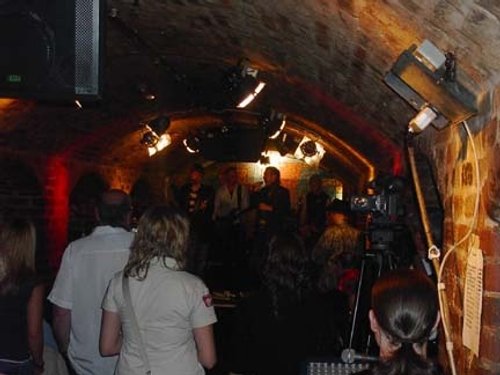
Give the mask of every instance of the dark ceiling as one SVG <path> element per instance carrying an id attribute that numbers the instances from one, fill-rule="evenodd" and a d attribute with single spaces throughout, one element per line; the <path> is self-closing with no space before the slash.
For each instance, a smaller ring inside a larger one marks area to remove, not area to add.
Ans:
<path id="1" fill-rule="evenodd" d="M 383 77 L 403 50 L 428 38 L 443 51 L 453 51 L 457 57 L 460 80 L 479 93 L 484 93 L 497 83 L 500 75 L 500 2 L 480 0 L 457 1 L 453 0 L 308 0 L 251 1 L 235 0 L 109 0 L 107 4 L 107 18 L 105 80 L 105 96 L 101 103 L 78 109 L 71 105 L 64 106 L 23 100 L 0 102 L 0 149 L 45 154 L 60 154 L 103 162 L 136 165 L 149 161 L 144 148 L 139 144 L 141 123 L 161 113 L 168 113 L 173 120 L 174 139 L 181 139 L 188 129 L 216 121 L 219 114 L 212 111 L 212 103 L 217 100 L 217 86 L 224 71 L 244 57 L 260 70 L 259 77 L 267 83 L 266 89 L 241 117 L 248 119 L 271 106 L 288 115 L 291 132 L 307 133 L 331 145 L 329 161 L 343 174 L 366 174 L 371 164 L 376 169 L 389 170 L 400 162 L 407 123 L 416 112 L 384 84 Z M 144 90 L 156 94 L 155 101 L 144 100 Z"/>

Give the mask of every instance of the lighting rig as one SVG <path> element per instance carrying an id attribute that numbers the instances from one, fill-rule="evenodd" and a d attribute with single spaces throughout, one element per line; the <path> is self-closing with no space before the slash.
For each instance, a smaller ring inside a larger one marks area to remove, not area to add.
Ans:
<path id="1" fill-rule="evenodd" d="M 455 56 L 452 52 L 443 53 L 433 44 L 426 39 L 420 46 L 413 45 L 402 53 L 391 69 L 384 78 L 385 83 L 419 112 L 409 123 L 409 132 L 415 134 L 421 132 L 431 124 L 439 130 L 451 124 L 456 124 L 466 120 L 477 113 L 475 95 L 457 80 L 456 68 L 457 69 Z"/>
<path id="2" fill-rule="evenodd" d="M 259 95 L 266 85 L 266 83 L 257 79 L 257 77 L 259 70 L 251 66 L 249 60 L 243 57 L 236 66 L 229 69 L 223 77 L 223 89 L 229 97 L 228 102 L 233 106 L 240 108 L 245 108 Z"/>

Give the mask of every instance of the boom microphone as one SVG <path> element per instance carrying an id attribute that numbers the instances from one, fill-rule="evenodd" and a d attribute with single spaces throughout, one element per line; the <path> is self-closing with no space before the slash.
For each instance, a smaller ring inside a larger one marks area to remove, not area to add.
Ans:
<path id="1" fill-rule="evenodd" d="M 344 349 L 341 354 L 341 358 L 344 363 L 351 364 L 355 362 L 378 362 L 379 358 L 374 356 L 359 354 L 353 349 Z"/>

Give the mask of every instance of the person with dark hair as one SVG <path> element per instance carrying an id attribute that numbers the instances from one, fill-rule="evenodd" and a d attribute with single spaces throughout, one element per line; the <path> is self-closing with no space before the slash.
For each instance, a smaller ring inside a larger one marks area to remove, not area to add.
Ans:
<path id="1" fill-rule="evenodd" d="M 203 276 L 205 272 L 208 258 L 208 253 L 213 237 L 213 223 L 212 218 L 214 199 L 214 193 L 211 187 L 202 183 L 205 171 L 202 165 L 198 164 L 193 164 L 190 171 L 189 180 L 178 192 L 178 207 L 184 211 L 190 219 L 192 235 L 194 245 L 190 249 L 188 269 L 199 276 Z"/>
<path id="2" fill-rule="evenodd" d="M 301 362 L 313 357 L 324 356 L 338 356 L 346 343 L 344 335 L 348 321 L 348 308 L 346 299 L 328 300 L 314 292 L 309 253 L 298 236 L 289 233 L 273 237 L 270 241 L 268 255 L 264 263 L 262 289 L 239 304 L 237 308 L 233 342 L 234 354 L 231 369 L 234 373 L 243 374 L 269 375 L 283 374 L 290 375 L 299 374 Z"/>
<path id="3" fill-rule="evenodd" d="M 389 273 L 383 276 L 376 281 L 372 289 L 372 305 L 369 315 L 370 325 L 380 349 L 380 362 L 372 369 L 362 374 L 369 375 L 439 375 L 438 365 L 427 358 L 427 343 L 431 337 L 435 336 L 439 320 L 439 306 L 436 286 L 426 275 L 416 270 L 401 269 Z"/>
<path id="4" fill-rule="evenodd" d="M 349 208 L 347 202 L 335 198 L 327 207 L 328 226 L 319 239 L 312 253 L 312 258 L 318 270 L 318 286 L 321 291 L 326 292 L 333 289 L 337 289 L 351 296 L 354 294 L 354 290 L 357 283 L 357 272 L 355 271 L 359 265 L 363 250 L 363 239 L 362 232 L 350 225 L 348 219 Z"/>
<path id="5" fill-rule="evenodd" d="M 305 238 L 306 243 L 310 246 L 314 246 L 326 227 L 327 215 L 326 207 L 328 203 L 329 197 L 322 187 L 322 178 L 316 174 L 309 177 L 309 188 L 305 196 L 301 198 L 299 206 L 299 227 L 301 235 Z"/>
<path id="6" fill-rule="evenodd" d="M 257 231 L 264 234 L 268 238 L 272 237 L 284 228 L 286 219 L 290 212 L 290 196 L 289 191 L 285 187 L 281 186 L 281 176 L 280 172 L 277 168 L 270 166 L 265 169 L 263 177 L 264 181 L 264 186 L 261 190 L 257 192 Z"/>
<path id="7" fill-rule="evenodd" d="M 267 246 L 270 239 L 275 235 L 286 229 L 291 207 L 289 190 L 281 185 L 281 173 L 276 167 L 270 166 L 265 169 L 263 177 L 264 183 L 264 187 L 254 193 L 252 205 L 256 208 L 256 224 L 253 248 L 250 262 L 254 271 L 261 269 L 262 263 L 266 256 Z"/>
<path id="8" fill-rule="evenodd" d="M 120 190 L 113 189 L 103 193 L 99 204 L 97 213 L 99 224 L 90 235 L 70 243 L 64 253 L 61 265 L 51 292 L 47 298 L 53 303 L 53 323 L 54 333 L 61 353 L 67 358 L 76 373 L 82 375 L 100 375 L 113 374 L 115 369 L 117 357 L 102 358 L 99 352 L 99 335 L 101 315 L 100 305 L 109 281 L 115 273 L 123 268 L 127 261 L 129 254 L 129 248 L 134 235 L 128 231 L 132 210 L 130 198 L 126 193 Z"/>
<path id="9" fill-rule="evenodd" d="M 203 367 L 210 368 L 215 365 L 216 357 L 212 325 L 217 321 L 208 289 L 199 278 L 184 271 L 186 266 L 189 234 L 189 222 L 187 217 L 177 209 L 166 207 L 155 207 L 146 211 L 139 221 L 137 233 L 131 247 L 130 258 L 124 270 L 116 274 L 111 281 L 102 304 L 102 323 L 100 339 L 100 352 L 105 356 L 120 354 L 116 372 L 117 375 L 147 373 L 148 362 L 152 374 L 173 375 L 185 374 L 194 375 L 204 374 Z M 124 283 L 129 283 L 129 292 L 125 287 Z M 137 332 L 132 319 L 137 321 Z"/>
<path id="10" fill-rule="evenodd" d="M 23 219 L 11 219 L 0 222 L 0 363 L 0 373 L 21 375 L 42 374 L 44 370 L 43 351 L 43 307 L 44 289 L 42 284 L 37 283 L 35 269 L 35 250 L 36 236 L 34 227 L 32 223 Z"/>

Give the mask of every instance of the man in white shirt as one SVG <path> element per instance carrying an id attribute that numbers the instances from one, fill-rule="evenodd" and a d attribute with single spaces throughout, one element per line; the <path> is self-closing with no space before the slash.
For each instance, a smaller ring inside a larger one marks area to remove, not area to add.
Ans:
<path id="1" fill-rule="evenodd" d="M 61 265 L 52 290 L 48 297 L 53 304 L 53 326 L 56 339 L 62 353 L 67 355 L 72 367 L 78 375 L 113 375 L 118 357 L 101 357 L 99 350 L 99 339 L 101 320 L 101 304 L 109 281 L 115 273 L 123 269 L 128 259 L 130 246 L 134 235 L 128 231 L 131 214 L 131 204 L 129 196 L 121 190 L 109 190 L 102 195 L 98 210 L 99 224 L 90 235 L 70 243 L 64 253 Z"/>
<path id="2" fill-rule="evenodd" d="M 223 186 L 222 184 L 217 191 L 215 196 L 213 217 L 216 224 L 217 236 L 217 245 L 214 250 L 219 254 L 214 254 L 216 258 L 220 258 L 225 269 L 225 274 L 231 279 L 230 273 L 236 270 L 235 265 L 240 265 L 243 259 L 244 252 L 242 239 L 243 235 L 243 229 L 241 223 L 241 215 L 249 208 L 249 196 L 248 191 L 245 186 L 239 184 L 236 167 L 230 166 L 224 172 Z"/>

